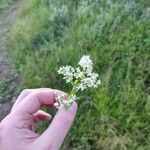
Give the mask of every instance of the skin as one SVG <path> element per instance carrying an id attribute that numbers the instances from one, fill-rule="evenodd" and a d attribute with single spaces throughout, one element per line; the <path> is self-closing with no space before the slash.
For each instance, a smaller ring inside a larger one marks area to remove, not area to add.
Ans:
<path id="1" fill-rule="evenodd" d="M 47 121 L 51 120 L 51 115 L 46 113 L 39 109 L 43 106 L 47 106 L 51 108 L 52 108 L 55 101 L 56 92 L 61 92 L 61 91 L 50 89 L 33 89 L 31 90 L 25 90 L 21 93 L 13 107 L 10 113 L 0 124 L 0 149 L 3 150 L 35 150 L 33 149 L 40 150 L 59 150 L 72 124 L 76 114 L 77 110 L 77 105 L 78 104 L 74 103 L 66 110 L 62 109 L 57 112 L 48 128 L 45 131 L 45 132 L 40 135 L 36 133 L 35 134 L 34 128 L 35 124 L 40 121 Z"/>

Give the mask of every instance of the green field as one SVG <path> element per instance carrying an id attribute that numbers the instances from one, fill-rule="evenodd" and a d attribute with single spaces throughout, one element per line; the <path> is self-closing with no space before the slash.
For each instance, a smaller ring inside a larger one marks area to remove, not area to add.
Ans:
<path id="1" fill-rule="evenodd" d="M 75 66 L 79 60 L 83 55 L 90 55 L 94 62 L 95 66 L 94 70 L 100 75 L 103 84 L 96 90 L 89 90 L 83 93 L 79 101 L 79 110 L 73 127 L 70 133 L 66 139 L 62 149 L 83 150 L 134 150 L 150 150 L 150 3 L 146 0 L 57 0 L 28 0 L 24 6 L 19 10 L 20 14 L 11 32 L 8 45 L 10 50 L 12 61 L 22 80 L 20 88 L 28 88 L 47 87 L 56 88 L 67 92 L 69 88 L 57 73 L 58 68 L 63 65 L 70 65 Z M 44 130 L 47 125 L 44 124 L 39 126 L 39 130 Z"/>

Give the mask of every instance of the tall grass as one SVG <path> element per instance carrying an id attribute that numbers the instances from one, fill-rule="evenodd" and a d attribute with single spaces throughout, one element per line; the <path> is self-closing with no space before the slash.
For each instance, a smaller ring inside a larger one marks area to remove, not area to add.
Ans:
<path id="1" fill-rule="evenodd" d="M 58 68 L 62 65 L 75 65 L 83 54 L 89 54 L 93 58 L 95 65 L 95 70 L 100 74 L 103 85 L 96 90 L 89 90 L 84 93 L 79 101 L 79 110 L 74 125 L 63 146 L 62 149 L 81 149 L 92 150 L 107 149 L 114 150 L 118 149 L 123 150 L 129 149 L 148 150 L 150 147 L 150 137 L 149 133 L 150 129 L 150 66 L 150 37 L 150 24 L 149 5 L 148 1 L 132 0 L 128 0 L 124 1 L 120 0 L 78 0 L 74 1 L 64 0 L 59 1 L 55 0 L 28 0 L 27 4 L 21 9 L 19 17 L 13 29 L 9 40 L 10 52 L 12 56 L 12 60 L 22 79 L 21 87 L 26 88 L 49 87 L 67 91 L 69 89 L 57 74 Z M 45 125 L 42 125 L 40 130 L 45 128 Z"/>

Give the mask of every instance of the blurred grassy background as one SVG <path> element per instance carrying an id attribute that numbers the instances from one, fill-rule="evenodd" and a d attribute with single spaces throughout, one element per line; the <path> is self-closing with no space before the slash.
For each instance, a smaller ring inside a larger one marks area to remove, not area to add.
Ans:
<path id="1" fill-rule="evenodd" d="M 82 94 L 79 104 L 79 109 L 75 123 L 64 144 L 62 149 L 85 150 L 97 150 L 101 149 L 108 150 L 124 150 L 128 149 L 137 150 L 150 150 L 150 74 L 150 4 L 148 1 L 138 0 L 63 0 L 27 0 L 20 10 L 20 15 L 11 32 L 9 43 L 11 57 L 14 65 L 22 79 L 21 88 L 29 88 L 46 87 L 57 88 L 61 90 L 67 91 L 68 87 L 62 79 L 57 74 L 58 68 L 63 65 L 71 65 L 75 66 L 79 60 L 81 56 L 86 54 L 91 56 L 95 64 L 95 71 L 99 73 L 103 84 L 96 90 L 89 90 Z M 42 124 L 39 128 L 39 130 L 45 129 L 46 125 Z"/>
<path id="2" fill-rule="evenodd" d="M 8 7 L 9 5 L 12 1 L 13 0 L 0 0 L 0 10 L 1 10 Z"/>

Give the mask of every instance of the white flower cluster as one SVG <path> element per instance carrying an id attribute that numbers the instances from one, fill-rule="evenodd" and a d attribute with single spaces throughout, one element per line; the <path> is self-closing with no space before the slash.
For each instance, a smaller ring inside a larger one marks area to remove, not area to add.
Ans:
<path id="1" fill-rule="evenodd" d="M 55 107 L 60 110 L 63 108 L 67 109 L 73 102 L 77 100 L 77 99 L 76 95 L 70 96 L 69 95 L 68 99 L 66 95 L 61 93 L 57 93 L 56 98 L 55 97 L 56 102 L 54 104 Z"/>
<path id="2" fill-rule="evenodd" d="M 67 83 L 71 83 L 73 87 L 72 86 L 72 90 L 68 98 L 66 98 L 62 95 L 58 95 L 58 97 L 56 97 L 56 103 L 54 104 L 58 109 L 65 108 L 69 107 L 73 102 L 77 100 L 76 94 L 78 91 L 82 91 L 88 88 L 88 87 L 93 88 L 91 87 L 95 88 L 98 87 L 99 84 L 101 84 L 101 82 L 98 74 L 93 72 L 93 62 L 90 58 L 89 56 L 85 55 L 80 59 L 77 69 L 71 66 L 60 67 L 59 71 L 58 69 L 58 74 L 62 74 L 63 75 L 63 79 L 65 79 Z"/>
<path id="3" fill-rule="evenodd" d="M 71 82 L 73 80 L 75 69 L 74 68 L 70 66 L 65 66 L 67 67 L 60 67 L 59 71 L 58 69 L 58 74 L 63 74 L 64 75 L 63 79 L 65 79 L 67 83 Z"/>

